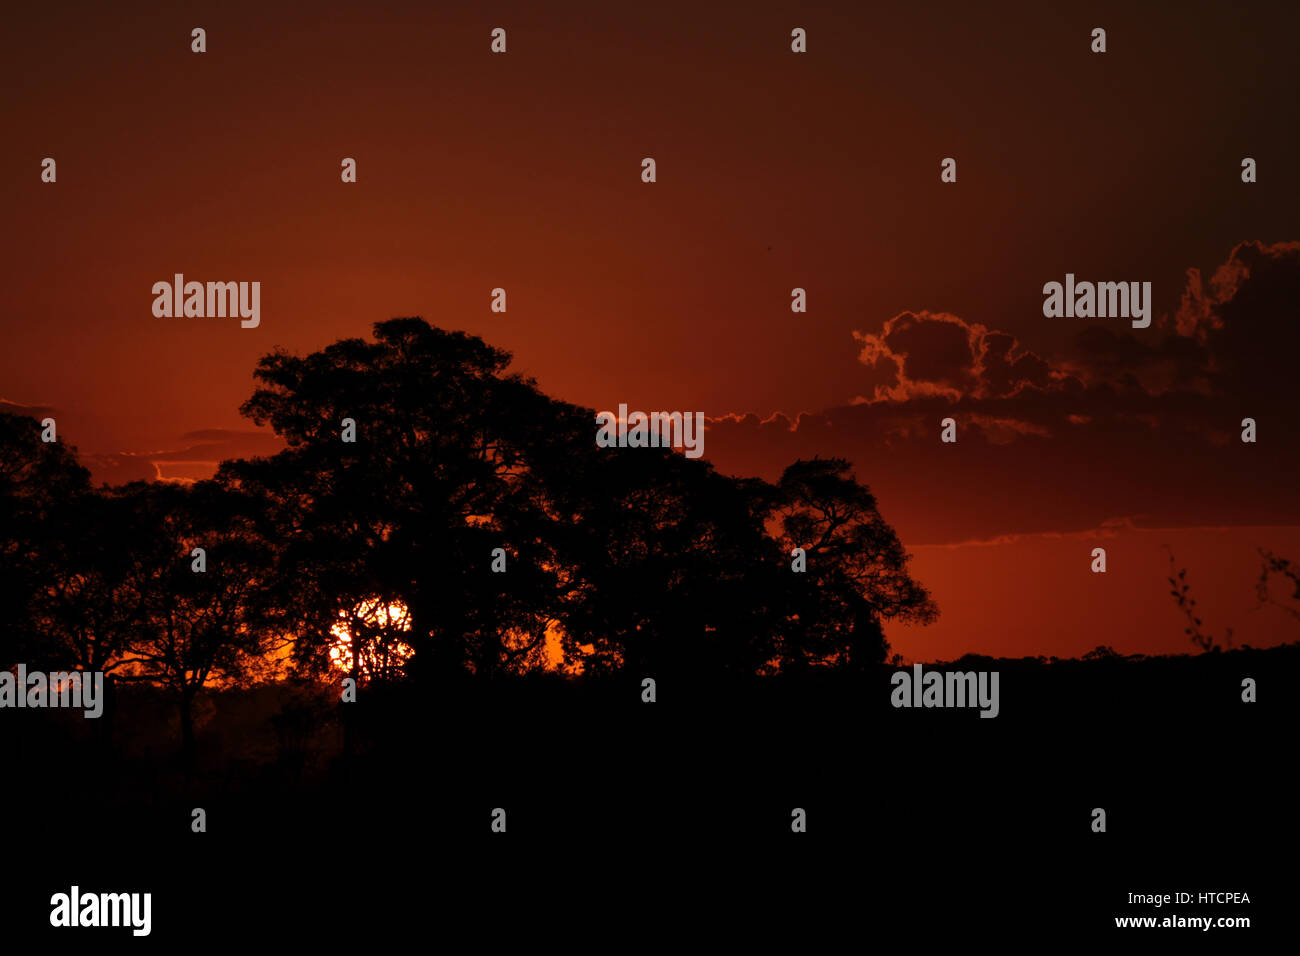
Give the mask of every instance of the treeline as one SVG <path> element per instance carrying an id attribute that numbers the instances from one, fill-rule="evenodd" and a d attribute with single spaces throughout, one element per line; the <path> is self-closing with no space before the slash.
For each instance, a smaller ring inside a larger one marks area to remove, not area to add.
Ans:
<path id="1" fill-rule="evenodd" d="M 187 485 L 159 482 L 95 488 L 71 448 L 44 440 L 35 419 L 0 414 L 0 594 L 4 599 L 0 666 L 103 671 L 121 681 L 148 681 L 172 693 L 189 747 L 194 699 L 206 686 L 251 684 L 284 664 L 318 676 L 337 666 L 340 621 L 353 638 L 344 664 L 357 681 L 487 680 L 547 666 L 549 634 L 570 669 L 690 680 L 872 666 L 886 657 L 885 620 L 928 621 L 938 613 L 926 590 L 909 576 L 903 546 L 845 460 L 798 461 L 775 483 L 722 476 L 708 464 L 665 449 L 598 449 L 593 412 L 545 396 L 532 381 L 506 371 L 511 356 L 476 337 L 405 317 L 375 324 L 373 341 L 348 338 L 303 358 L 276 351 L 258 362 L 255 391 L 240 411 L 283 437 L 286 449 L 268 458 L 224 461 L 213 479 Z M 806 572 L 791 570 L 796 547 L 806 553 Z"/>

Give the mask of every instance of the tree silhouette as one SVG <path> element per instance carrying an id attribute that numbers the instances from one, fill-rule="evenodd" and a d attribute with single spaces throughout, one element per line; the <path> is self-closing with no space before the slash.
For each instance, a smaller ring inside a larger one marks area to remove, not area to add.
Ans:
<path id="1" fill-rule="evenodd" d="M 45 572 L 34 598 L 34 615 L 47 636 L 45 658 L 50 664 L 112 674 L 123 667 L 130 642 L 137 633 L 149 614 L 146 578 L 132 562 L 131 541 L 137 517 L 132 489 L 106 489 L 79 494 L 64 502 L 56 517 L 44 528 Z"/>
<path id="2" fill-rule="evenodd" d="M 939 612 L 925 589 L 907 573 L 908 556 L 892 527 L 880 517 L 873 494 L 852 477 L 850 463 L 842 459 L 800 460 L 786 469 L 777 485 L 773 516 L 779 525 L 782 550 L 787 556 L 795 548 L 805 549 L 808 572 L 787 577 L 787 603 L 780 640 L 781 669 L 796 670 L 815 665 L 838 664 L 858 668 L 883 661 L 888 649 L 881 623 L 892 620 L 929 624 Z"/>
<path id="3" fill-rule="evenodd" d="M 550 453 L 557 406 L 522 377 L 504 374 L 510 356 L 472 336 L 431 328 L 420 319 L 396 319 L 375 324 L 375 343 L 346 339 L 303 359 L 278 352 L 261 360 L 255 375 L 262 384 L 242 409 L 257 424 L 268 424 L 286 439 L 287 450 L 265 461 L 228 467 L 228 477 L 249 487 L 275 488 L 279 519 L 289 538 L 284 567 L 298 575 L 315 607 L 303 615 L 308 654 L 320 659 L 330 642 L 328 629 L 338 614 L 373 598 L 404 603 L 410 614 L 409 642 L 416 653 L 406 670 L 428 676 L 462 672 L 492 674 L 541 649 L 556 597 L 542 530 L 551 522 L 529 477 L 529 460 Z M 516 559 L 506 575 L 490 574 L 491 552 L 499 546 Z M 342 441 L 343 419 L 355 422 L 356 442 Z"/>
<path id="4" fill-rule="evenodd" d="M 63 627 L 55 627 L 52 618 L 54 575 L 68 581 L 76 574 L 69 566 L 69 549 L 76 549 L 77 531 L 84 526 L 86 501 L 91 497 L 89 474 L 76 460 L 75 451 L 60 442 L 43 442 L 41 424 L 29 417 L 0 413 L 0 516 L 0 596 L 5 612 L 0 618 L 0 667 L 8 668 L 18 663 L 64 662 L 57 643 Z"/>
<path id="5" fill-rule="evenodd" d="M 70 452 L 42 445 L 34 421 L 7 416 L 1 424 L 19 451 L 0 469 L 0 503 L 9 519 L 2 553 L 25 642 L 53 659 L 162 685 L 176 700 L 187 767 L 194 761 L 193 702 L 208 683 L 240 683 L 268 670 L 267 652 L 291 637 L 295 664 L 307 674 L 349 673 L 360 682 L 504 677 L 551 664 L 547 638 L 553 635 L 567 665 L 594 675 L 620 673 L 687 680 L 802 672 L 815 667 L 861 668 L 884 660 L 886 621 L 928 622 L 938 613 L 926 590 L 907 574 L 908 555 L 844 460 L 796 461 L 777 482 L 732 478 L 670 449 L 597 447 L 594 411 L 549 398 L 532 381 L 508 372 L 509 354 L 465 333 L 436 329 L 416 317 L 375 323 L 373 341 L 347 338 L 301 358 L 277 350 L 258 362 L 256 389 L 241 411 L 285 438 L 285 450 L 266 458 L 223 462 L 215 479 L 192 486 L 141 483 L 94 492 Z M 194 547 L 206 549 L 207 571 L 190 569 Z M 791 570 L 792 549 L 806 551 L 807 572 Z"/>
<path id="6" fill-rule="evenodd" d="M 1256 587 L 1259 607 L 1270 605 L 1277 607 L 1295 619 L 1300 621 L 1300 566 L 1289 559 L 1281 557 L 1266 549 L 1259 549 L 1262 563 L 1260 574 Z M 1276 599 L 1271 592 L 1271 585 L 1275 575 L 1280 578 L 1290 590 L 1288 597 L 1292 604 L 1286 604 Z"/>
<path id="7" fill-rule="evenodd" d="M 776 544 L 763 529 L 764 482 L 739 482 L 716 473 L 709 464 L 662 449 L 595 449 L 590 427 L 577 448 L 563 458 L 563 473 L 542 477 L 566 518 L 557 527 L 561 537 L 557 552 L 565 571 L 566 594 L 560 615 L 566 658 L 598 674 L 626 669 L 639 676 L 753 675 L 775 652 L 773 600 L 779 593 L 780 562 Z"/>
<path id="8" fill-rule="evenodd" d="M 498 674 L 541 665 L 547 632 L 557 633 L 568 662 L 596 673 L 615 671 L 754 674 L 766 669 L 879 661 L 884 653 L 883 620 L 930 620 L 936 612 L 925 591 L 905 573 L 906 556 L 868 491 L 853 480 L 845 462 L 798 463 L 775 485 L 720 476 L 709 464 L 662 449 L 599 449 L 594 442 L 594 412 L 544 397 L 532 381 L 506 373 L 510 355 L 464 333 L 446 332 L 413 318 L 376 323 L 374 343 L 347 339 L 303 358 L 277 352 L 262 359 L 255 374 L 260 384 L 243 413 L 283 435 L 289 447 L 269 460 L 227 463 L 222 476 L 274 501 L 283 540 L 281 579 L 293 579 L 302 627 L 300 657 L 324 661 L 337 617 L 371 601 L 399 602 L 409 609 L 411 659 L 403 669 L 416 675 Z M 792 581 L 780 552 L 797 538 L 816 556 L 816 571 Z M 499 547 L 507 554 L 507 573 L 491 573 L 491 554 Z M 345 419 L 355 425 L 355 442 L 342 440 Z M 774 519 L 785 529 L 780 540 L 765 528 Z"/>
<path id="9" fill-rule="evenodd" d="M 1196 602 L 1186 581 L 1187 568 L 1178 569 L 1173 551 L 1166 545 L 1169 554 L 1170 566 L 1170 575 L 1167 579 L 1171 587 L 1171 593 L 1189 625 L 1184 630 L 1190 641 L 1204 652 L 1220 652 L 1224 647 L 1231 648 L 1233 643 L 1233 631 L 1231 627 L 1226 628 L 1222 644 L 1213 635 L 1206 632 Z"/>
<path id="10" fill-rule="evenodd" d="M 170 691 L 178 712 L 184 766 L 188 774 L 195 762 L 194 707 L 197 696 L 212 682 L 228 686 L 247 682 L 268 672 L 271 654 L 284 634 L 285 617 L 272 599 L 276 592 L 269 582 L 275 568 L 262 504 L 213 480 L 187 488 L 181 485 L 135 483 L 124 490 L 133 507 L 133 530 L 124 547 L 123 559 L 128 561 L 146 601 L 135 634 L 128 643 L 121 680 L 146 680 Z M 193 550 L 203 549 L 206 569 L 196 571 Z"/>

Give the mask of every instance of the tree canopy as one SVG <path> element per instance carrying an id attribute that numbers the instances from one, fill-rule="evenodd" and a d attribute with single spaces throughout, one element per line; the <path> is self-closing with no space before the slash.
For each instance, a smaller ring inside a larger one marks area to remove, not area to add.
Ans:
<path id="1" fill-rule="evenodd" d="M 274 649 L 291 639 L 294 665 L 317 676 L 339 666 L 339 622 L 352 637 L 346 664 L 358 679 L 488 679 L 561 664 L 568 671 L 704 678 L 864 666 L 885 659 L 885 621 L 929 621 L 938 613 L 926 591 L 907 571 L 908 555 L 847 460 L 795 461 L 776 483 L 721 474 L 709 463 L 666 448 L 600 448 L 595 444 L 595 412 L 547 396 L 529 379 L 509 372 L 510 355 L 469 334 L 438 329 L 415 317 L 376 323 L 373 340 L 345 339 L 304 357 L 272 352 L 255 367 L 256 388 L 241 412 L 284 438 L 285 449 L 270 457 L 225 461 L 211 481 L 92 488 L 72 449 L 43 439 L 34 420 L 0 414 L 6 454 L 0 461 L 0 559 L 8 607 L 0 665 L 23 661 L 110 671 L 167 686 L 185 709 L 207 682 L 251 680 Z M 195 571 L 193 549 L 205 551 L 206 569 Z"/>

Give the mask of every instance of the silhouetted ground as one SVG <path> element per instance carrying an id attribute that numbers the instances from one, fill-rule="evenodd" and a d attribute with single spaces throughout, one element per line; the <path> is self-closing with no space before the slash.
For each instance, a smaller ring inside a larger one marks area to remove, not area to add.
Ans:
<path id="1" fill-rule="evenodd" d="M 16 933 L 47 921 L 50 895 L 77 883 L 87 890 L 153 892 L 154 939 L 250 940 L 265 932 L 336 943 L 394 942 L 419 920 L 433 945 L 469 930 L 485 948 L 505 934 L 578 941 L 609 952 L 639 945 L 695 946 L 697 916 L 731 934 L 773 941 L 781 929 L 803 934 L 803 953 L 912 937 L 923 952 L 937 931 L 975 941 L 1130 935 L 1143 947 L 1193 944 L 1199 929 L 1115 929 L 1115 915 L 1250 915 L 1250 930 L 1212 929 L 1202 936 L 1225 948 L 1248 948 L 1285 925 L 1296 844 L 1293 783 L 1300 645 L 1187 657 L 1056 662 L 970 658 L 933 668 L 1000 671 L 1000 713 L 891 708 L 890 666 L 868 673 L 687 686 L 659 676 L 656 703 L 641 702 L 640 678 L 571 681 L 551 675 L 495 683 L 364 689 L 358 704 L 338 705 L 335 691 L 282 685 L 211 695 L 199 732 L 200 767 L 188 788 L 178 762 L 176 718 L 156 692 L 136 686 L 120 690 L 108 748 L 95 742 L 96 722 L 49 710 L 0 713 L 0 729 L 18 737 L 5 773 L 8 866 L 21 874 L 0 911 Z M 1130 892 L 1248 891 L 1250 905 L 1140 907 L 1126 903 Z M 126 930 L 83 930 L 86 945 L 135 944 Z M 354 722 L 354 753 L 345 753 L 341 707 Z M 207 810 L 208 833 L 190 832 L 191 808 Z M 791 810 L 807 811 L 808 833 L 791 833 Z M 1242 703 L 1241 681 L 1258 681 L 1258 703 Z M 506 809 L 507 833 L 489 830 L 495 807 Z M 1107 833 L 1090 830 L 1094 807 L 1107 811 Z"/>

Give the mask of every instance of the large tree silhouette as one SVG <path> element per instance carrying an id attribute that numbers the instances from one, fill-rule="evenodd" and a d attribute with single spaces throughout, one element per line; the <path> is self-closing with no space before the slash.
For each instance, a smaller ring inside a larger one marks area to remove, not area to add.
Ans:
<path id="1" fill-rule="evenodd" d="M 338 624 L 351 633 L 350 671 L 357 681 L 505 676 L 548 664 L 547 635 L 556 636 L 566 662 L 591 674 L 624 673 L 686 680 L 869 665 L 885 657 L 885 621 L 929 621 L 937 612 L 927 593 L 907 572 L 907 555 L 870 494 L 842 460 L 796 461 L 776 484 L 721 475 L 709 464 L 666 449 L 597 447 L 594 411 L 551 399 L 530 380 L 507 372 L 511 356 L 473 336 L 405 317 L 375 324 L 373 341 L 348 338 L 302 358 L 277 350 L 258 363 L 256 390 L 241 411 L 284 437 L 286 449 L 269 458 L 223 462 L 216 479 L 188 487 L 143 483 L 95 492 L 69 450 L 40 442 L 35 421 L 5 415 L 0 424 L 17 453 L 0 464 L 0 504 L 7 522 L 0 548 L 7 594 L 15 608 L 1 651 L 160 684 L 176 698 L 186 756 L 193 756 L 193 703 L 206 684 L 246 680 L 281 636 L 292 635 L 296 663 L 319 676 L 337 664 Z M 191 548 L 206 548 L 208 571 L 191 571 Z M 793 549 L 805 550 L 807 571 L 791 569 Z"/>
<path id="2" fill-rule="evenodd" d="M 539 653 L 558 597 L 545 529 L 551 524 L 540 489 L 530 479 L 530 461 L 554 451 L 552 430 L 564 412 L 522 377 L 504 374 L 510 356 L 472 336 L 435 329 L 418 319 L 397 319 L 375 325 L 375 343 L 347 339 L 302 359 L 279 352 L 263 358 L 255 374 L 261 385 L 242 410 L 257 423 L 270 425 L 287 440 L 287 450 L 265 461 L 229 465 L 228 479 L 272 495 L 287 542 L 280 573 L 295 579 L 303 630 L 303 655 L 320 661 L 330 641 L 328 626 L 343 612 L 368 599 L 399 600 L 409 608 L 414 658 L 407 667 L 428 676 L 465 672 L 492 674 Z M 494 548 L 507 551 L 507 573 L 493 575 L 489 569 Z M 355 442 L 342 441 L 344 419 L 355 422 Z"/>
<path id="3" fill-rule="evenodd" d="M 267 460 L 226 463 L 223 479 L 271 502 L 280 537 L 277 580 L 294 583 L 282 600 L 296 609 L 301 660 L 325 666 L 332 623 L 368 601 L 400 602 L 409 608 L 410 673 L 425 678 L 468 673 L 485 676 L 540 665 L 548 629 L 559 634 L 567 659 L 593 672 L 736 674 L 877 661 L 884 655 L 883 620 L 928 620 L 936 612 L 925 591 L 907 575 L 902 546 L 843 462 L 798 463 L 776 485 L 721 476 L 708 463 L 661 449 L 600 449 L 594 443 L 594 411 L 549 399 L 529 380 L 507 373 L 510 356 L 465 333 L 442 331 L 413 318 L 376 323 L 374 342 L 347 339 L 303 358 L 276 351 L 262 360 L 255 374 L 260 384 L 243 413 L 283 435 L 288 448 Z M 786 557 L 793 542 L 809 550 L 810 573 L 794 575 Z M 496 547 L 506 554 L 506 573 L 490 570 Z M 347 419 L 355 425 L 355 441 L 342 440 Z"/>

